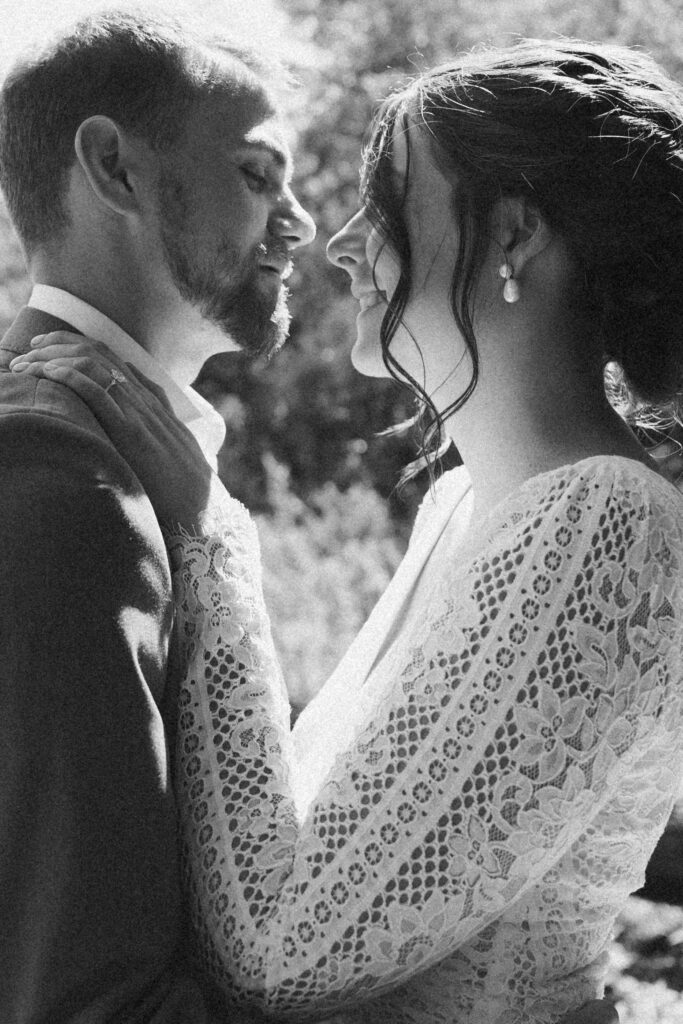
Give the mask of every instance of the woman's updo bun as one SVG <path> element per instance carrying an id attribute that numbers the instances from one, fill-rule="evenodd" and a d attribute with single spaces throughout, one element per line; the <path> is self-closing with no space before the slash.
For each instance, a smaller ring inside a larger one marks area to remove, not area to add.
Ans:
<path id="1" fill-rule="evenodd" d="M 678 270 L 667 274 L 665 265 L 661 270 L 658 287 L 647 290 L 634 280 L 631 290 L 627 282 L 607 293 L 601 304 L 601 325 L 605 359 L 616 361 L 624 373 L 625 381 L 632 395 L 632 404 L 645 404 L 649 406 L 666 406 L 677 399 L 683 387 L 683 283 L 681 271 L 683 256 L 682 250 Z"/>
<path id="2" fill-rule="evenodd" d="M 683 386 L 680 380 L 682 359 L 683 313 L 668 306 L 663 302 L 656 307 L 624 320 L 622 338 L 613 358 L 618 362 L 634 398 L 649 406 L 663 406 L 677 400 Z"/>
<path id="3" fill-rule="evenodd" d="M 633 262 L 606 264 L 596 270 L 592 288 L 595 305 L 599 310 L 605 360 L 615 360 L 621 368 L 634 405 L 663 406 L 676 403 L 683 390 L 683 225 L 674 235 L 668 234 L 642 248 Z"/>
<path id="4" fill-rule="evenodd" d="M 367 152 L 363 189 L 367 212 L 399 255 L 405 274 L 386 315 L 381 338 L 386 364 L 395 371 L 388 344 L 406 301 L 409 252 L 401 213 L 402 201 L 391 184 L 391 141 L 395 127 L 415 122 L 424 124 L 440 166 L 458 181 L 458 200 L 454 212 L 461 245 L 452 287 L 454 318 L 469 348 L 474 369 L 470 387 L 441 418 L 431 406 L 438 427 L 431 434 L 438 438 L 442 419 L 466 402 L 478 378 L 478 354 L 471 316 L 478 272 L 486 255 L 491 211 L 501 196 L 526 196 L 569 245 L 579 271 L 576 280 L 577 298 L 601 344 L 605 363 L 617 360 L 637 404 L 676 404 L 683 389 L 683 92 L 646 54 L 623 47 L 561 40 L 552 42 L 526 41 L 507 49 L 478 51 L 422 75 L 387 100 L 378 115 Z"/>

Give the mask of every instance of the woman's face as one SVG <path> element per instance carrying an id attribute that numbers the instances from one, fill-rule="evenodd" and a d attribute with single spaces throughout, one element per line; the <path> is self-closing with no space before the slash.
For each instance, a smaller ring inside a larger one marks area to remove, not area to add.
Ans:
<path id="1" fill-rule="evenodd" d="M 453 215 L 453 187 L 435 166 L 424 132 L 413 125 L 407 132 L 395 128 L 392 161 L 396 194 L 404 193 L 410 143 L 410 171 L 403 213 L 411 248 L 410 289 L 403 320 L 391 341 L 390 350 L 395 359 L 428 393 L 439 407 L 443 407 L 457 375 L 460 393 L 470 380 L 471 366 L 467 349 L 453 318 L 450 295 L 457 253 L 457 236 Z M 396 256 L 360 210 L 328 244 L 328 258 L 350 274 L 352 294 L 359 300 L 360 308 L 356 323 L 357 337 L 352 352 L 352 362 L 359 372 L 371 376 L 388 376 L 381 354 L 380 329 L 387 304 L 399 281 L 400 267 Z"/>

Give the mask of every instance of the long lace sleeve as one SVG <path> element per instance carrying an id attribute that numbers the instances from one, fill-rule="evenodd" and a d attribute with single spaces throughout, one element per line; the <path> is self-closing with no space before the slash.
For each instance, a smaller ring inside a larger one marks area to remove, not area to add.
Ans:
<path id="1" fill-rule="evenodd" d="M 297 814 L 289 775 L 292 763 L 287 701 L 262 599 L 254 527 L 235 503 L 220 536 L 196 538 L 179 534 L 170 539 L 186 671 L 181 695 L 177 788 L 194 930 L 203 965 L 228 996 L 286 1020 L 318 1016 L 371 999 L 433 965 L 486 928 L 542 879 L 584 833 L 644 758 L 673 793 L 673 767 L 668 766 L 681 727 L 678 691 L 681 668 L 681 514 L 667 485 L 646 471 L 588 461 L 583 469 L 557 470 L 497 520 L 474 554 L 436 567 L 429 599 L 375 669 L 374 698 L 352 741 L 339 755 L 302 821 Z"/>

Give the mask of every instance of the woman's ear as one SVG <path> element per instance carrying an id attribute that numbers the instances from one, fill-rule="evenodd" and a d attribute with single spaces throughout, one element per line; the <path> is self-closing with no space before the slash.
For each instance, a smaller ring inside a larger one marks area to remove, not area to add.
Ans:
<path id="1" fill-rule="evenodd" d="M 533 203 L 523 197 L 503 197 L 498 203 L 494 213 L 494 225 L 495 235 L 501 247 L 501 258 L 513 266 L 517 278 L 528 261 L 540 255 L 552 241 L 554 234 L 544 217 Z"/>
<path id="2" fill-rule="evenodd" d="M 77 159 L 90 186 L 97 198 L 114 212 L 123 215 L 129 215 L 138 212 L 140 205 L 140 174 L 144 160 L 140 147 L 130 139 L 112 119 L 99 115 L 88 118 L 78 128 L 75 139 L 75 148 Z"/>

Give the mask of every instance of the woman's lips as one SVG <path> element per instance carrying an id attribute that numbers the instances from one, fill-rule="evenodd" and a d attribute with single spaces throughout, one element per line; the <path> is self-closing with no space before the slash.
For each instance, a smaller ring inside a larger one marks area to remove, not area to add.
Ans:
<path id="1" fill-rule="evenodd" d="M 376 291 L 372 291 L 370 292 L 366 292 L 360 295 L 358 300 L 362 311 L 363 311 L 381 303 L 386 303 L 386 298 L 383 292 Z"/>

